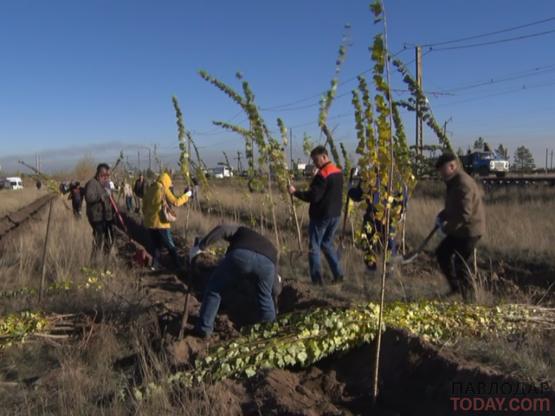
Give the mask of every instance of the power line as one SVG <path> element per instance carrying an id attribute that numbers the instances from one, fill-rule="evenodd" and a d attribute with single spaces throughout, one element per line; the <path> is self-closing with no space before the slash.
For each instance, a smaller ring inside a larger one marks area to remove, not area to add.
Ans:
<path id="1" fill-rule="evenodd" d="M 326 91 L 321 91 L 321 92 L 313 94 L 304 98 L 298 99 L 288 103 L 280 104 L 264 108 L 261 108 L 261 111 L 269 111 L 280 110 L 284 108 L 290 107 L 316 98 L 320 98 Z M 358 77 L 371 72 L 374 68 L 370 68 L 360 72 L 353 76 L 345 80 L 338 83 L 338 87 L 346 84 L 358 79 Z M 390 57 L 395 57 L 408 50 L 406 45 Z"/>
<path id="2" fill-rule="evenodd" d="M 548 18 L 528 23 L 499 30 L 465 37 L 461 38 L 455 39 L 439 42 L 424 44 L 420 45 L 423 47 L 432 47 L 462 42 L 470 40 L 482 38 L 491 36 L 516 30 L 541 24 L 551 21 L 555 20 L 555 16 Z"/>
<path id="3" fill-rule="evenodd" d="M 521 71 L 514 73 L 508 74 L 503 78 L 496 79 L 492 78 L 488 80 L 484 81 L 479 81 L 475 83 L 465 85 L 458 87 L 445 89 L 443 91 L 454 92 L 477 88 L 482 86 L 486 86 L 493 85 L 499 83 L 511 81 L 526 78 L 533 76 L 540 75 L 551 72 L 555 70 L 555 64 L 540 67 L 536 67 L 528 70 Z"/>
<path id="4" fill-rule="evenodd" d="M 546 31 L 540 32 L 508 38 L 492 41 L 476 43 L 465 45 L 447 47 L 443 47 L 437 48 L 429 47 L 429 50 L 433 52 L 442 51 L 464 49 L 485 46 L 515 41 L 527 39 L 546 35 L 555 33 L 555 29 Z"/>
<path id="5" fill-rule="evenodd" d="M 522 85 L 521 87 L 489 94 L 468 98 L 468 99 L 451 102 L 443 103 L 437 107 L 443 107 L 447 106 L 475 101 L 492 97 L 504 95 L 517 92 L 522 92 L 538 88 L 555 85 L 555 81 L 551 81 L 553 82 L 541 83 L 542 84 Z"/>

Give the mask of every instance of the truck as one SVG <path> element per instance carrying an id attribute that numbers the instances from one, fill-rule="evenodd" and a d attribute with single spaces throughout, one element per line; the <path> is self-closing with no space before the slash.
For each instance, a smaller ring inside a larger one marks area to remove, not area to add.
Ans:
<path id="1" fill-rule="evenodd" d="M 6 177 L 3 181 L 2 188 L 5 189 L 18 190 L 23 189 L 23 183 L 21 178 L 19 177 Z"/>
<path id="2" fill-rule="evenodd" d="M 510 166 L 510 162 L 500 154 L 491 150 L 488 144 L 484 144 L 483 148 L 479 149 L 468 150 L 466 155 L 461 156 L 461 161 L 465 171 L 471 175 L 487 176 L 494 175 L 498 177 L 505 177 L 509 170 Z"/>
<path id="3" fill-rule="evenodd" d="M 209 173 L 211 177 L 213 177 L 217 179 L 221 179 L 233 177 L 233 173 L 231 169 L 227 167 L 223 166 L 221 166 L 211 169 Z"/>

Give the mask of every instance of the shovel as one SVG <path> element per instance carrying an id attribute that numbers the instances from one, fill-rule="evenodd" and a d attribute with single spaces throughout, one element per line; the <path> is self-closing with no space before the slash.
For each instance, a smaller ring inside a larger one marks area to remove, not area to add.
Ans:
<path id="1" fill-rule="evenodd" d="M 187 285 L 186 294 L 183 314 L 178 339 L 180 342 L 183 338 L 185 330 L 188 320 L 188 312 L 189 314 L 188 308 L 191 290 L 191 285 L 192 277 Z M 192 273 L 191 266 L 193 261 L 189 260 L 189 273 Z M 194 246 L 198 245 L 199 239 L 197 236 L 194 241 Z"/>
<path id="2" fill-rule="evenodd" d="M 394 256 L 390 261 L 394 264 L 408 264 L 415 260 L 427 245 L 438 230 L 440 228 L 436 225 L 430 232 L 420 245 L 413 251 L 406 254 L 405 256 L 401 255 Z"/>

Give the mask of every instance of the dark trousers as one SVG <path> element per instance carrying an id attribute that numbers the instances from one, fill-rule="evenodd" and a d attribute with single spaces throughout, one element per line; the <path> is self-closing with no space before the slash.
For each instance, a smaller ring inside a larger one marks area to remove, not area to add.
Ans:
<path id="1" fill-rule="evenodd" d="M 82 200 L 79 200 L 73 199 L 72 202 L 73 213 L 76 218 L 80 218 L 81 216 Z"/>
<path id="2" fill-rule="evenodd" d="M 472 255 L 480 237 L 459 238 L 451 236 L 446 236 L 436 250 L 436 255 L 440 268 L 447 279 L 453 291 L 460 292 L 465 300 L 470 300 L 473 290 L 472 278 L 470 272 L 472 265 Z"/>
<path id="3" fill-rule="evenodd" d="M 160 252 L 162 248 L 166 248 L 173 260 L 176 267 L 181 268 L 182 266 L 182 262 L 179 256 L 172 236 L 171 229 L 149 229 L 150 238 L 151 242 L 151 254 L 153 258 L 153 264 L 156 268 L 160 266 Z"/>
<path id="4" fill-rule="evenodd" d="M 112 223 L 108 221 L 92 222 L 91 226 L 93 230 L 93 246 L 91 258 L 95 264 L 101 251 L 107 256 L 109 256 L 114 240 L 114 236 L 112 227 Z"/>
<path id="5" fill-rule="evenodd" d="M 361 247 L 365 254 L 364 260 L 368 269 L 374 271 L 377 269 L 377 260 L 380 253 L 383 252 L 383 248 L 385 245 L 385 238 L 383 235 L 385 232 L 383 224 L 371 218 L 364 217 L 362 232 L 367 236 L 362 240 Z M 388 251 L 392 256 L 396 256 L 398 250 L 397 243 L 395 239 L 395 229 L 391 223 L 390 226 L 390 237 L 388 240 Z"/>
<path id="6" fill-rule="evenodd" d="M 335 280 L 343 276 L 338 253 L 334 244 L 335 234 L 340 220 L 338 216 L 329 219 L 317 220 L 310 220 L 309 227 L 309 266 L 311 279 L 313 283 L 321 283 L 322 279 L 320 253 L 323 252 L 329 265 Z"/>
<path id="7" fill-rule="evenodd" d="M 257 303 L 259 311 L 259 322 L 270 322 L 275 320 L 276 314 L 272 294 L 272 289 L 276 275 L 276 271 L 274 263 L 266 257 L 250 250 L 242 249 L 235 249 L 228 253 L 212 273 L 209 280 L 203 297 L 197 329 L 207 335 L 212 333 L 215 319 L 221 302 L 221 294 L 227 286 L 237 279 L 251 278 L 256 279 L 257 295 Z"/>

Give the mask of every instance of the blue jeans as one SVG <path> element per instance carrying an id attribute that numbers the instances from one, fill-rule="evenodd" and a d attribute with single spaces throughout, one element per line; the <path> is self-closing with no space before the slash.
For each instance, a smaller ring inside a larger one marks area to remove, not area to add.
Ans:
<path id="1" fill-rule="evenodd" d="M 266 322 L 274 321 L 276 316 L 272 295 L 272 289 L 276 273 L 275 265 L 271 260 L 262 255 L 246 249 L 235 249 L 228 253 L 216 268 L 210 277 L 203 297 L 197 329 L 207 335 L 212 333 L 215 319 L 221 302 L 221 294 L 229 284 L 238 279 L 254 278 L 257 289 L 257 301 L 259 312 L 259 321 Z"/>
<path id="2" fill-rule="evenodd" d="M 322 220 L 310 220 L 309 227 L 309 266 L 311 279 L 313 283 L 318 283 L 322 282 L 322 278 L 320 260 L 320 251 L 323 251 L 335 279 L 343 276 L 338 254 L 334 245 L 334 240 L 335 232 L 338 226 L 340 220 L 339 216 Z"/>
<path id="3" fill-rule="evenodd" d="M 151 254 L 153 258 L 153 266 L 160 266 L 160 250 L 165 247 L 168 251 L 174 262 L 176 267 L 180 268 L 182 266 L 182 262 L 177 252 L 175 244 L 172 236 L 171 229 L 149 229 L 150 237 L 152 246 L 151 247 Z"/>
<path id="4" fill-rule="evenodd" d="M 126 196 L 125 199 L 126 204 L 126 208 L 128 212 L 131 212 L 133 207 L 133 197 L 131 196 Z"/>

